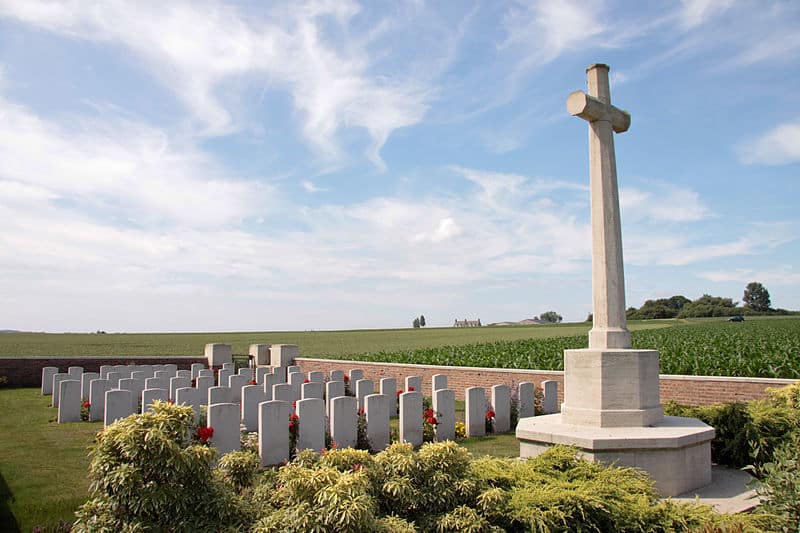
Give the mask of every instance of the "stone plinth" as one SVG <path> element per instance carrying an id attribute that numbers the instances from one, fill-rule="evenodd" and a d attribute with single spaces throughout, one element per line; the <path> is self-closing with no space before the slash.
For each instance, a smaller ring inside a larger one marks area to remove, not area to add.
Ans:
<path id="1" fill-rule="evenodd" d="M 207 360 L 209 367 L 219 367 L 226 363 L 232 362 L 232 356 L 231 345 L 227 344 L 213 343 L 205 344 L 204 353 Z"/>
<path id="2" fill-rule="evenodd" d="M 520 442 L 520 457 L 535 457 L 557 443 L 577 447 L 587 460 L 639 468 L 646 471 L 654 480 L 657 488 L 664 497 L 674 496 L 711 483 L 711 456 L 710 443 L 714 436 L 714 429 L 699 420 L 681 417 L 665 417 L 656 425 L 649 427 L 599 427 L 564 423 L 563 415 L 556 414 L 521 419 L 517 427 L 516 434 Z"/>
<path id="3" fill-rule="evenodd" d="M 602 427 L 649 426 L 659 423 L 663 417 L 663 412 L 659 399 L 659 353 L 655 350 L 609 349 L 565 350 L 564 357 L 565 372 L 564 397 L 561 412 L 564 423 Z"/>

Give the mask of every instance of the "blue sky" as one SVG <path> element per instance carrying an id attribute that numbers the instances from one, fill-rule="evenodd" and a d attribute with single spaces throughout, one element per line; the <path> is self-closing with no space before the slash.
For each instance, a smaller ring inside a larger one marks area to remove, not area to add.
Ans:
<path id="1" fill-rule="evenodd" d="M 2 0 L 0 8 L 0 328 L 57 331 L 225 331 L 406 327 L 421 313 L 432 326 L 451 325 L 454 319 L 518 320 L 556 309 L 567 320 L 583 320 L 591 308 L 587 125 L 564 110 L 568 93 L 585 87 L 585 66 L 600 61 L 611 65 L 613 102 L 633 115 L 630 131 L 615 137 L 621 197 L 628 306 L 640 306 L 645 299 L 682 294 L 693 299 L 705 293 L 741 299 L 744 286 L 755 279 L 767 285 L 775 307 L 799 309 L 800 112 L 796 103 L 800 79 L 800 3 L 792 1 L 576 2 L 571 1 L 481 2 L 195 2 Z"/>

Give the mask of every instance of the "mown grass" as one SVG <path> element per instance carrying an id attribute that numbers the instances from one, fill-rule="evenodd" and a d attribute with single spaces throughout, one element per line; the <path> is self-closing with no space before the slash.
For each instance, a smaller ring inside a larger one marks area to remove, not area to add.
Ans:
<path id="1" fill-rule="evenodd" d="M 332 331 L 250 332 L 188 333 L 131 333 L 97 334 L 65 333 L 61 334 L 39 333 L 0 333 L 0 357 L 31 356 L 105 356 L 202 355 L 205 343 L 220 342 L 231 344 L 235 354 L 246 354 L 251 343 L 283 343 L 299 345 L 303 357 L 339 356 L 369 352 L 403 350 L 448 345 L 459 345 L 500 340 L 509 340 L 586 335 L 591 326 L 588 322 L 554 325 L 465 328 L 434 328 Z M 678 323 L 674 320 L 633 322 L 630 326 L 633 330 L 667 327 Z"/>
<path id="2" fill-rule="evenodd" d="M 49 407 L 50 397 L 41 396 L 38 389 L 0 389 L 0 489 L 0 532 L 30 532 L 34 526 L 53 526 L 61 520 L 72 522 L 74 510 L 86 499 L 88 486 L 87 475 L 88 462 L 87 447 L 103 424 L 83 422 L 59 425 L 49 420 L 56 415 L 56 410 Z"/>

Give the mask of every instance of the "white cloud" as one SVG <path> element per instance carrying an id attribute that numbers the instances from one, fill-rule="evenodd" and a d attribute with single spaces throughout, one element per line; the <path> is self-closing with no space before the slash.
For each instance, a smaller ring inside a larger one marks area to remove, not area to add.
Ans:
<path id="1" fill-rule="evenodd" d="M 134 51 L 154 74 L 182 100 L 208 135 L 225 135 L 238 127 L 230 108 L 235 105 L 218 93 L 223 83 L 256 77 L 264 79 L 269 85 L 288 90 L 303 120 L 302 132 L 311 144 L 326 158 L 333 160 L 341 157 L 336 135 L 345 128 L 363 128 L 372 140 L 366 154 L 379 168 L 384 168 L 379 152 L 393 131 L 419 122 L 427 110 L 434 91 L 416 80 L 370 72 L 371 62 L 364 43 L 353 37 L 338 44 L 326 39 L 323 28 L 331 18 L 343 28 L 343 34 L 348 35 L 347 24 L 359 11 L 358 5 L 349 1 L 293 3 L 245 14 L 234 8 L 212 1 L 201 4 L 186 1 L 162 2 L 94 2 L 90 1 L 48 2 L 33 0 L 11 1 L 0 6 L 0 14 L 67 36 L 103 42 L 118 42 Z"/>
<path id="2" fill-rule="evenodd" d="M 789 122 L 778 126 L 739 146 L 738 151 L 739 159 L 746 164 L 782 165 L 794 163 L 800 161 L 800 122 Z"/>
<path id="3" fill-rule="evenodd" d="M 9 201 L 36 194 L 51 201 L 64 200 L 79 205 L 83 210 L 114 219 L 127 219 L 139 224 L 188 224 L 194 226 L 206 226 L 235 223 L 263 208 L 270 195 L 270 187 L 234 179 L 219 167 L 205 154 L 190 147 L 174 147 L 163 131 L 116 117 L 106 117 L 102 120 L 67 116 L 63 124 L 37 116 L 24 107 L 13 104 L 0 97 L 0 180 L 4 180 L 6 189 L 13 187 L 16 191 Z"/>
<path id="4" fill-rule="evenodd" d="M 668 184 L 652 182 L 648 183 L 652 190 L 646 191 L 631 187 L 624 187 L 620 189 L 620 207 L 623 219 L 629 222 L 645 219 L 661 222 L 695 222 L 709 217 L 711 213 L 701 200 L 697 192 L 687 188 L 683 188 Z"/>
<path id="5" fill-rule="evenodd" d="M 800 272 L 795 272 L 790 266 L 780 270 L 758 270 L 743 268 L 729 270 L 705 271 L 697 274 L 702 278 L 717 282 L 734 282 L 747 283 L 756 280 L 765 284 L 784 285 L 795 285 L 800 284 Z"/>
<path id="6" fill-rule="evenodd" d="M 698 26 L 729 9 L 733 3 L 733 0 L 682 0 L 681 23 L 686 28 L 693 28 Z"/>
<path id="7" fill-rule="evenodd" d="M 318 187 L 314 183 L 309 180 L 302 181 L 302 186 L 306 192 L 310 193 L 314 193 L 327 191 L 327 189 Z"/>

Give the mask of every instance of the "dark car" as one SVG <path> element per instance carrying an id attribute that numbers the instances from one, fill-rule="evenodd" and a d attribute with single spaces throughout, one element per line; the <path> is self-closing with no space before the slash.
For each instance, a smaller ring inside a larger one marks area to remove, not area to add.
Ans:
<path id="1" fill-rule="evenodd" d="M 738 315 L 733 316 L 729 317 L 728 321 L 731 322 L 742 322 L 745 320 L 744 316 Z"/>

